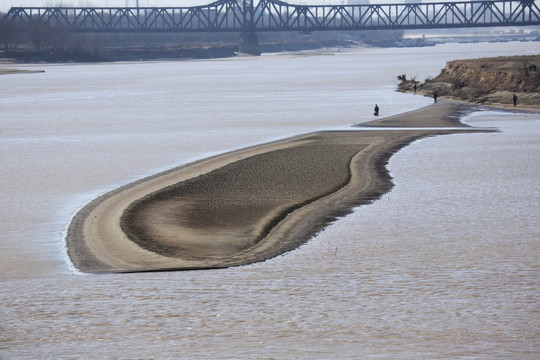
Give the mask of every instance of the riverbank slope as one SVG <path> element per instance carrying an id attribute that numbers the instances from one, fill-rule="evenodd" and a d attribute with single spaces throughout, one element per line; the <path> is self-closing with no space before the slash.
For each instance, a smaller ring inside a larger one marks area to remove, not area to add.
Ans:
<path id="1" fill-rule="evenodd" d="M 407 92 L 412 92 L 415 84 L 419 93 L 429 96 L 437 95 L 484 105 L 506 108 L 513 107 L 513 94 L 517 96 L 517 108 L 521 110 L 527 108 L 540 110 L 540 55 L 528 55 L 526 56 L 516 56 L 470 59 L 449 61 L 437 76 L 422 83 L 418 82 L 413 79 L 406 79 L 405 74 L 398 77 L 401 81 L 398 87 L 398 91 Z"/>

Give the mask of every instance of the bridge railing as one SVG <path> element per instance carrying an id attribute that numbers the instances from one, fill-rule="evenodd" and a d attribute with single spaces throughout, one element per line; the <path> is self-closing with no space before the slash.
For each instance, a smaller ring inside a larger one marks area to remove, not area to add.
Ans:
<path id="1" fill-rule="evenodd" d="M 207 5 L 192 7 L 173 7 L 167 8 L 153 7 L 137 8 L 49 7 L 11 8 L 3 20 L 13 21 L 19 27 L 29 26 L 36 22 L 42 22 L 52 27 L 62 28 L 70 31 L 89 32 L 250 32 L 275 31 L 363 30 L 378 29 L 415 29 L 500 26 L 540 25 L 540 9 L 534 0 L 508 0 L 389 4 L 351 5 L 295 5 L 277 0 L 260 0 L 252 7 L 245 4 L 251 0 L 219 0 Z"/>
<path id="2" fill-rule="evenodd" d="M 284 2 L 273 0 L 260 0 L 255 10 L 255 27 L 257 31 L 294 30 L 305 31 L 328 30 L 404 29 L 471 27 L 499 26 L 512 25 L 531 25 L 540 24 L 540 10 L 533 0 L 474 1 L 422 3 L 354 5 L 327 5 L 323 6 L 305 5 L 292 5 Z"/>
<path id="3" fill-rule="evenodd" d="M 151 7 L 145 7 L 141 8 L 131 7 L 116 8 L 110 7 L 97 8 L 93 7 L 33 7 L 23 8 L 15 7 L 10 9 L 5 18 L 16 21 L 22 26 L 28 26 L 37 21 L 44 22 L 51 26 L 68 29 L 72 31 L 94 32 L 135 32 L 170 31 L 174 32 L 231 31 L 243 31 L 245 20 L 242 9 L 237 0 L 222 0 L 204 6 L 190 7 L 171 7 L 167 8 Z"/>

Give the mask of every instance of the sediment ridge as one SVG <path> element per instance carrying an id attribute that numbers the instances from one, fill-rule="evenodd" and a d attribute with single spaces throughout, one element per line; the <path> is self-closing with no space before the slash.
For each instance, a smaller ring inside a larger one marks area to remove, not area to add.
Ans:
<path id="1" fill-rule="evenodd" d="M 161 173 L 125 186 L 97 198 L 78 212 L 69 227 L 66 239 L 69 256 L 77 269 L 91 273 L 153 271 L 221 268 L 258 262 L 277 256 L 298 247 L 335 219 L 348 213 L 356 206 L 372 202 L 394 186 L 386 169 L 387 161 L 396 151 L 419 138 L 462 131 L 466 127 L 453 120 L 465 111 L 471 111 L 471 107 L 465 103 L 445 102 L 415 111 L 366 124 L 362 130 L 317 132 L 231 152 L 205 159 Z M 402 127 L 419 126 L 424 129 L 369 129 L 365 126 L 391 127 L 396 124 Z M 456 129 L 438 129 L 442 125 Z"/>

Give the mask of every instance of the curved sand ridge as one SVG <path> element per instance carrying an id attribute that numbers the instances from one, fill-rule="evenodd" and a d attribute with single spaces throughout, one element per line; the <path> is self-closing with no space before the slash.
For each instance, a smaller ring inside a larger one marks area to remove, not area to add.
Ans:
<path id="1" fill-rule="evenodd" d="M 74 265 L 83 272 L 121 272 L 219 268 L 240 265 L 265 260 L 298 247 L 336 218 L 350 212 L 352 208 L 378 198 L 393 186 L 385 166 L 391 154 L 416 139 L 437 134 L 448 134 L 459 130 L 424 129 L 429 127 L 458 126 L 459 113 L 471 110 L 465 103 L 446 102 L 401 115 L 375 121 L 361 126 L 378 126 L 422 127 L 422 130 L 391 130 L 331 131 L 308 134 L 219 155 L 161 173 L 125 186 L 97 198 L 76 214 L 68 230 L 67 239 L 68 253 Z"/>

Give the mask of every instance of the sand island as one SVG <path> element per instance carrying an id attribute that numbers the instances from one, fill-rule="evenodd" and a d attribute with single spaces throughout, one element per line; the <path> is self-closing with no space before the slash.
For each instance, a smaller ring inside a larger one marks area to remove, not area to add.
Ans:
<path id="1" fill-rule="evenodd" d="M 473 110 L 473 106 L 462 102 L 445 101 L 422 109 L 360 125 L 349 131 L 332 131 L 316 132 L 226 153 L 189 164 L 134 182 L 106 194 L 89 203 L 74 216 L 66 238 L 68 253 L 74 265 L 81 271 L 92 273 L 152 271 L 222 268 L 266 260 L 296 248 L 337 218 L 351 212 L 354 207 L 372 202 L 394 186 L 386 169 L 387 161 L 393 153 L 415 140 L 430 136 L 467 131 L 487 131 L 468 127 L 458 121 L 462 114 Z"/>
<path id="2" fill-rule="evenodd" d="M 495 131 L 491 129 L 472 128 L 460 122 L 460 117 L 481 107 L 470 103 L 476 101 L 486 105 L 509 108 L 510 94 L 518 94 L 520 111 L 538 111 L 538 55 L 450 61 L 436 79 L 420 83 L 401 74 L 398 91 L 415 91 L 431 97 L 434 93 L 459 100 L 445 100 L 418 110 L 357 125 L 348 131 L 328 131 L 305 134 L 211 157 L 142 179 L 105 194 L 86 205 L 74 217 L 69 227 L 66 239 L 68 254 L 78 270 L 90 273 L 156 271 L 221 268 L 242 265 L 265 260 L 297 248 L 337 218 L 351 212 L 354 207 L 371 202 L 390 190 L 393 184 L 385 165 L 392 154 L 415 140 L 426 137 L 468 131 Z"/>

